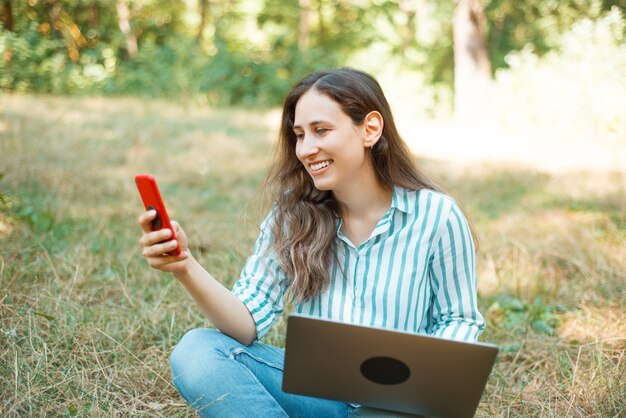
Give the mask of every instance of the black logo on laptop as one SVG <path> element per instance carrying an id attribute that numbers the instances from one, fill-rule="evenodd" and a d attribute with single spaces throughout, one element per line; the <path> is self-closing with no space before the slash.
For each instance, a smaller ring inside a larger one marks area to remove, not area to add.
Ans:
<path id="1" fill-rule="evenodd" d="M 375 383 L 386 385 L 392 385 L 399 384 L 407 380 L 411 374 L 409 367 L 404 363 L 398 359 L 387 357 L 372 357 L 361 364 L 360 370 L 364 377 Z"/>

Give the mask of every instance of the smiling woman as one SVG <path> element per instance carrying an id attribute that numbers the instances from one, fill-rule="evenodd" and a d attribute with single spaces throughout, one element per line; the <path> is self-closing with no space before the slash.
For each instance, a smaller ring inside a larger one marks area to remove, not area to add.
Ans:
<path id="1" fill-rule="evenodd" d="M 384 124 L 380 113 L 374 110 L 368 113 L 361 124 L 355 125 L 350 117 L 338 109 L 337 104 L 326 95 L 312 89 L 303 95 L 296 106 L 294 126 L 294 132 L 297 139 L 295 151 L 297 157 L 310 174 L 317 190 L 333 190 L 335 195 L 341 194 L 341 190 L 375 190 L 381 187 L 375 176 L 369 148 L 373 147 L 380 138 Z"/>
<path id="2" fill-rule="evenodd" d="M 350 68 L 314 73 L 296 84 L 285 100 L 276 157 L 264 185 L 272 204 L 254 249 L 232 291 L 227 290 L 198 263 L 189 251 L 187 236 L 177 223 L 172 222 L 178 240 L 172 240 L 170 230 L 150 231 L 154 212 L 146 212 L 138 219 L 144 231 L 141 241 L 144 256 L 152 267 L 175 274 L 218 330 L 196 329 L 187 333 L 172 352 L 171 362 L 174 384 L 182 396 L 203 416 L 303 416 L 346 416 L 357 412 L 357 405 L 284 393 L 282 387 L 284 351 L 259 342 L 283 312 L 285 303 L 292 303 L 294 311 L 326 319 L 474 342 L 485 326 L 477 307 L 474 244 L 470 225 L 456 203 L 417 169 L 408 148 L 398 133 L 389 106 L 377 81 L 367 74 Z M 181 246 L 181 255 L 163 255 L 177 244 Z"/>
<path id="3" fill-rule="evenodd" d="M 443 192 L 437 185 L 417 169 L 411 153 L 398 133 L 390 107 L 378 82 L 367 74 L 349 69 L 314 73 L 297 84 L 285 100 L 276 160 L 270 171 L 266 184 L 267 191 L 280 210 L 275 211 L 276 220 L 273 224 L 274 247 L 284 269 L 291 277 L 289 292 L 297 299 L 309 298 L 328 285 L 328 267 L 333 255 L 333 243 L 336 237 L 336 215 L 340 213 L 342 222 L 341 230 L 357 246 L 367 239 L 382 216 L 389 210 L 394 186 L 412 190 L 424 189 Z"/>

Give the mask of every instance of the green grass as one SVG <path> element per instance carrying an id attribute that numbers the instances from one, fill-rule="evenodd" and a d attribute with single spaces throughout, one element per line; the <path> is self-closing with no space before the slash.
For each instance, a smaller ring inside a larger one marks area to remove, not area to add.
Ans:
<path id="1" fill-rule="evenodd" d="M 0 416 L 91 416 L 114 415 L 186 416 L 192 413 L 170 383 L 168 356 L 173 346 L 188 329 L 208 325 L 182 287 L 168 275 L 149 269 L 139 254 L 137 217 L 142 210 L 132 177 L 137 173 L 150 172 L 158 179 L 171 215 L 182 223 L 191 239 L 191 249 L 209 271 L 230 287 L 237 278 L 256 237 L 258 219 L 258 188 L 271 157 L 272 140 L 276 131 L 276 114 L 268 111 L 216 110 L 184 104 L 129 99 L 65 98 L 4 95 L 0 105 Z M 461 169 L 448 162 L 419 159 L 420 163 L 463 202 L 480 235 L 482 246 L 478 259 L 480 304 L 489 326 L 481 338 L 503 347 L 478 410 L 477 416 L 619 416 L 626 407 L 626 318 L 626 172 L 580 172 L 557 174 L 493 163 Z M 269 343 L 283 344 L 283 322 L 265 338 Z"/>

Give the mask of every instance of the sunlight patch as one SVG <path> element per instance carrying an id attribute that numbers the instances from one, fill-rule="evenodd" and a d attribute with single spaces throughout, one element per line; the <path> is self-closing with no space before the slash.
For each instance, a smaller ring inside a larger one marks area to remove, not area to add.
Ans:
<path id="1" fill-rule="evenodd" d="M 583 304 L 579 310 L 566 313 L 563 317 L 563 323 L 559 326 L 557 330 L 560 337 L 566 340 L 581 343 L 593 343 L 600 342 L 621 347 L 626 346 L 626 318 L 621 310 L 616 307 L 591 307 Z"/>

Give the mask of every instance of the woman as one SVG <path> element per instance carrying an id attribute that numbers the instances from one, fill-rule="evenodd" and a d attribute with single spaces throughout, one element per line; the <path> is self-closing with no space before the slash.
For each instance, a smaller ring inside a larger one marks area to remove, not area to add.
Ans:
<path id="1" fill-rule="evenodd" d="M 138 218 L 144 232 L 140 242 L 149 266 L 172 273 L 186 288 L 218 330 L 196 329 L 186 334 L 171 354 L 173 382 L 183 397 L 203 416 L 348 416 L 358 408 L 346 403 L 282 393 L 283 350 L 258 342 L 282 313 L 285 299 L 293 304 L 293 311 L 329 319 L 474 342 L 485 325 L 477 309 L 474 244 L 468 223 L 456 203 L 416 169 L 413 158 L 396 129 L 390 108 L 378 83 L 370 75 L 349 68 L 314 73 L 296 84 L 285 100 L 277 154 L 265 184 L 274 206 L 264 221 L 254 250 L 232 291 L 226 289 L 198 264 L 189 252 L 186 234 L 174 223 L 182 253 L 178 256 L 164 255 L 176 247 L 169 230 L 151 232 L 149 225 L 155 214 L 150 210 Z"/>

